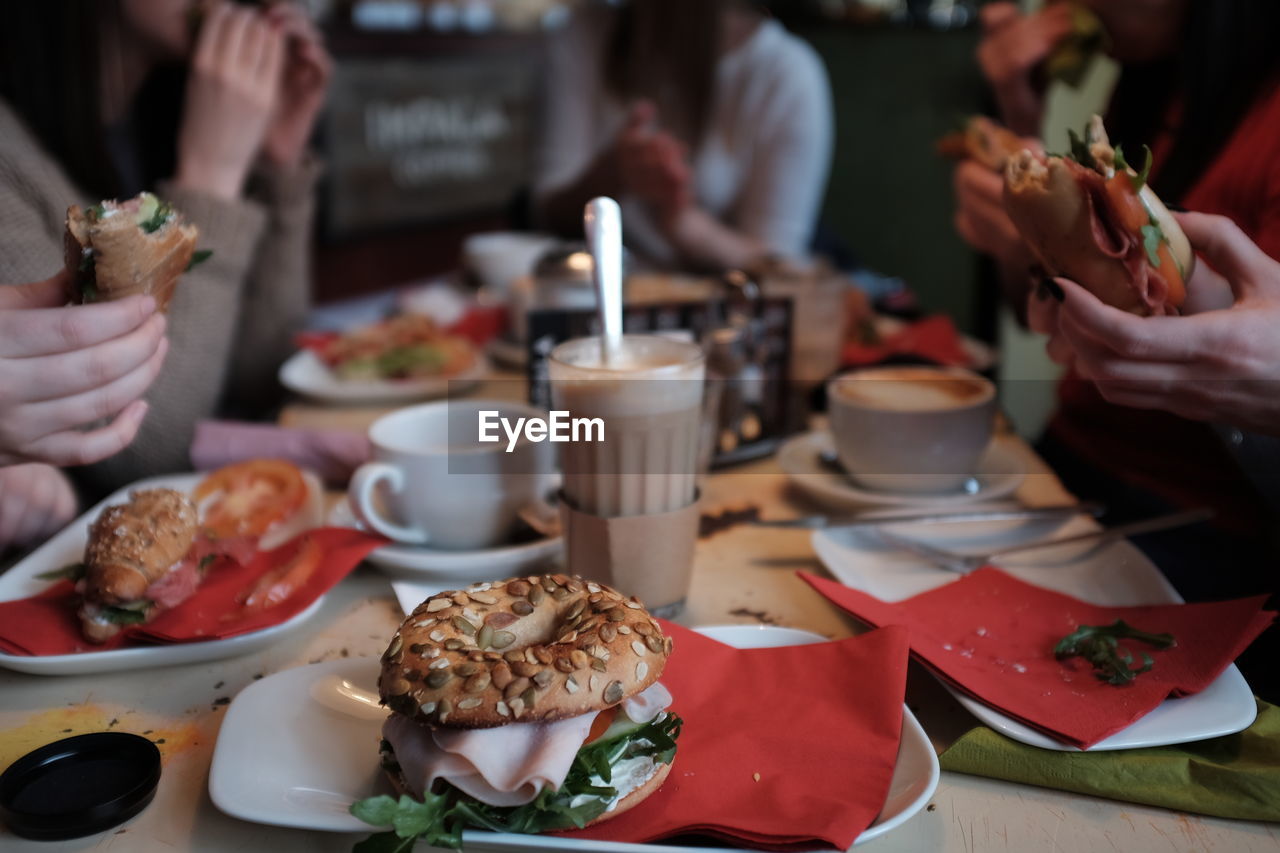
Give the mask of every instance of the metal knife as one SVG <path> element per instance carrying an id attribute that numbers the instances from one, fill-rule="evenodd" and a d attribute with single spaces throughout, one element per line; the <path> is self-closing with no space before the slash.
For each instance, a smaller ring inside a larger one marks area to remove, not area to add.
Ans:
<path id="1" fill-rule="evenodd" d="M 750 522 L 754 526 L 813 530 L 834 528 L 894 524 L 943 523 L 1014 520 L 1031 520 L 1065 518 L 1080 514 L 1087 514 L 1097 517 L 1105 510 L 1099 503 L 1086 502 L 1071 505 L 1035 508 L 1021 508 L 1017 507 L 961 510 L 951 512 L 943 511 L 898 515 L 887 515 L 881 510 L 843 516 L 813 515 L 790 519 L 761 519 Z"/>

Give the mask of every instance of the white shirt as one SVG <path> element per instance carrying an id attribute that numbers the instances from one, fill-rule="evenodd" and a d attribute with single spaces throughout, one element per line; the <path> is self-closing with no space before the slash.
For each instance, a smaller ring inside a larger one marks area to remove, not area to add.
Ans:
<path id="1" fill-rule="evenodd" d="M 740 46 L 717 62 L 713 110 L 702 142 L 692 158 L 696 203 L 723 223 L 762 242 L 773 253 L 798 259 L 807 253 L 829 175 L 833 143 L 833 124 L 830 85 L 822 61 L 809 45 L 768 19 Z M 611 143 L 624 121 L 627 107 L 608 92 L 599 63 L 609 29 L 606 15 L 582 14 L 550 46 L 546 84 L 548 94 L 534 192 L 541 197 L 576 180 L 602 149 Z M 626 243 L 649 261 L 671 267 L 678 258 L 639 200 L 621 197 Z"/>

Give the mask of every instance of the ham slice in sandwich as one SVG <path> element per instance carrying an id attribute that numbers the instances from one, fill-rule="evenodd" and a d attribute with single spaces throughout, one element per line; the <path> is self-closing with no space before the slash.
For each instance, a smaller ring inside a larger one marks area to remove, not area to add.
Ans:
<path id="1" fill-rule="evenodd" d="M 559 789 L 591 730 L 597 714 L 593 712 L 553 722 L 513 723 L 489 729 L 429 729 L 402 715 L 392 714 L 384 724 L 383 737 L 391 748 L 407 791 L 419 798 L 441 779 L 485 804 L 501 807 L 519 806 L 532 802 L 545 788 Z M 672 702 L 671 694 L 658 682 L 622 702 L 619 713 L 634 725 L 648 724 L 665 712 Z M 657 773 L 657 763 L 649 761 L 645 772 L 628 778 L 633 784 L 629 790 L 619 789 L 610 807 Z"/>

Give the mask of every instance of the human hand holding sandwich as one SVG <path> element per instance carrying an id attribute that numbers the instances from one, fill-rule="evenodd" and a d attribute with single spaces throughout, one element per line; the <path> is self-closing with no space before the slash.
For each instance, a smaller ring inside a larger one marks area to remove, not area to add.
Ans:
<path id="1" fill-rule="evenodd" d="M 1038 133 L 1044 108 L 1044 85 L 1038 85 L 1033 73 L 1073 31 L 1072 11 L 1067 3 L 1051 3 L 1032 14 L 1023 14 L 1016 2 L 996 2 L 983 6 L 980 15 L 983 34 L 978 50 L 979 65 L 992 88 L 1005 123 L 1015 132 L 1025 135 Z"/>
<path id="2" fill-rule="evenodd" d="M 1197 266 L 1188 283 L 1189 299 L 1198 291 L 1219 288 L 1224 278 L 1236 300 L 1232 306 L 1183 316 L 1140 317 L 1105 304 L 1086 288 L 1066 279 L 1056 279 L 1063 293 L 1063 302 L 1032 296 L 1029 308 L 1033 328 L 1049 335 L 1049 353 L 1059 363 L 1073 364 L 1082 375 L 1095 381 L 1103 398 L 1123 406 L 1163 409 L 1194 420 L 1226 422 L 1251 431 L 1280 435 L 1280 296 L 1280 263 L 1267 255 L 1226 217 L 1189 213 L 1175 216 L 1204 263 Z"/>
<path id="3" fill-rule="evenodd" d="M 71 275 L 66 271 L 37 283 L 0 287 L 0 466 L 35 461 L 61 465 L 89 464 L 113 455 L 133 441 L 148 406 L 141 398 L 158 373 L 168 348 L 164 316 L 158 313 L 152 296 L 134 296 L 118 301 L 79 306 L 65 305 Z M 83 432 L 79 428 L 105 418 L 113 418 L 107 425 Z"/>

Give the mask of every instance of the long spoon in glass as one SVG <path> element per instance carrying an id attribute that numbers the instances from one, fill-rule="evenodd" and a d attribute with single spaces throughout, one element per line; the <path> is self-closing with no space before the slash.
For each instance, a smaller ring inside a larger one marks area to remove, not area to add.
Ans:
<path id="1" fill-rule="evenodd" d="M 593 280 L 597 296 L 597 307 L 601 327 L 602 363 L 616 362 L 622 346 L 623 322 L 622 228 L 620 207 L 616 201 L 607 197 L 597 197 L 587 203 L 584 213 L 584 224 L 588 247 L 593 260 Z"/>

